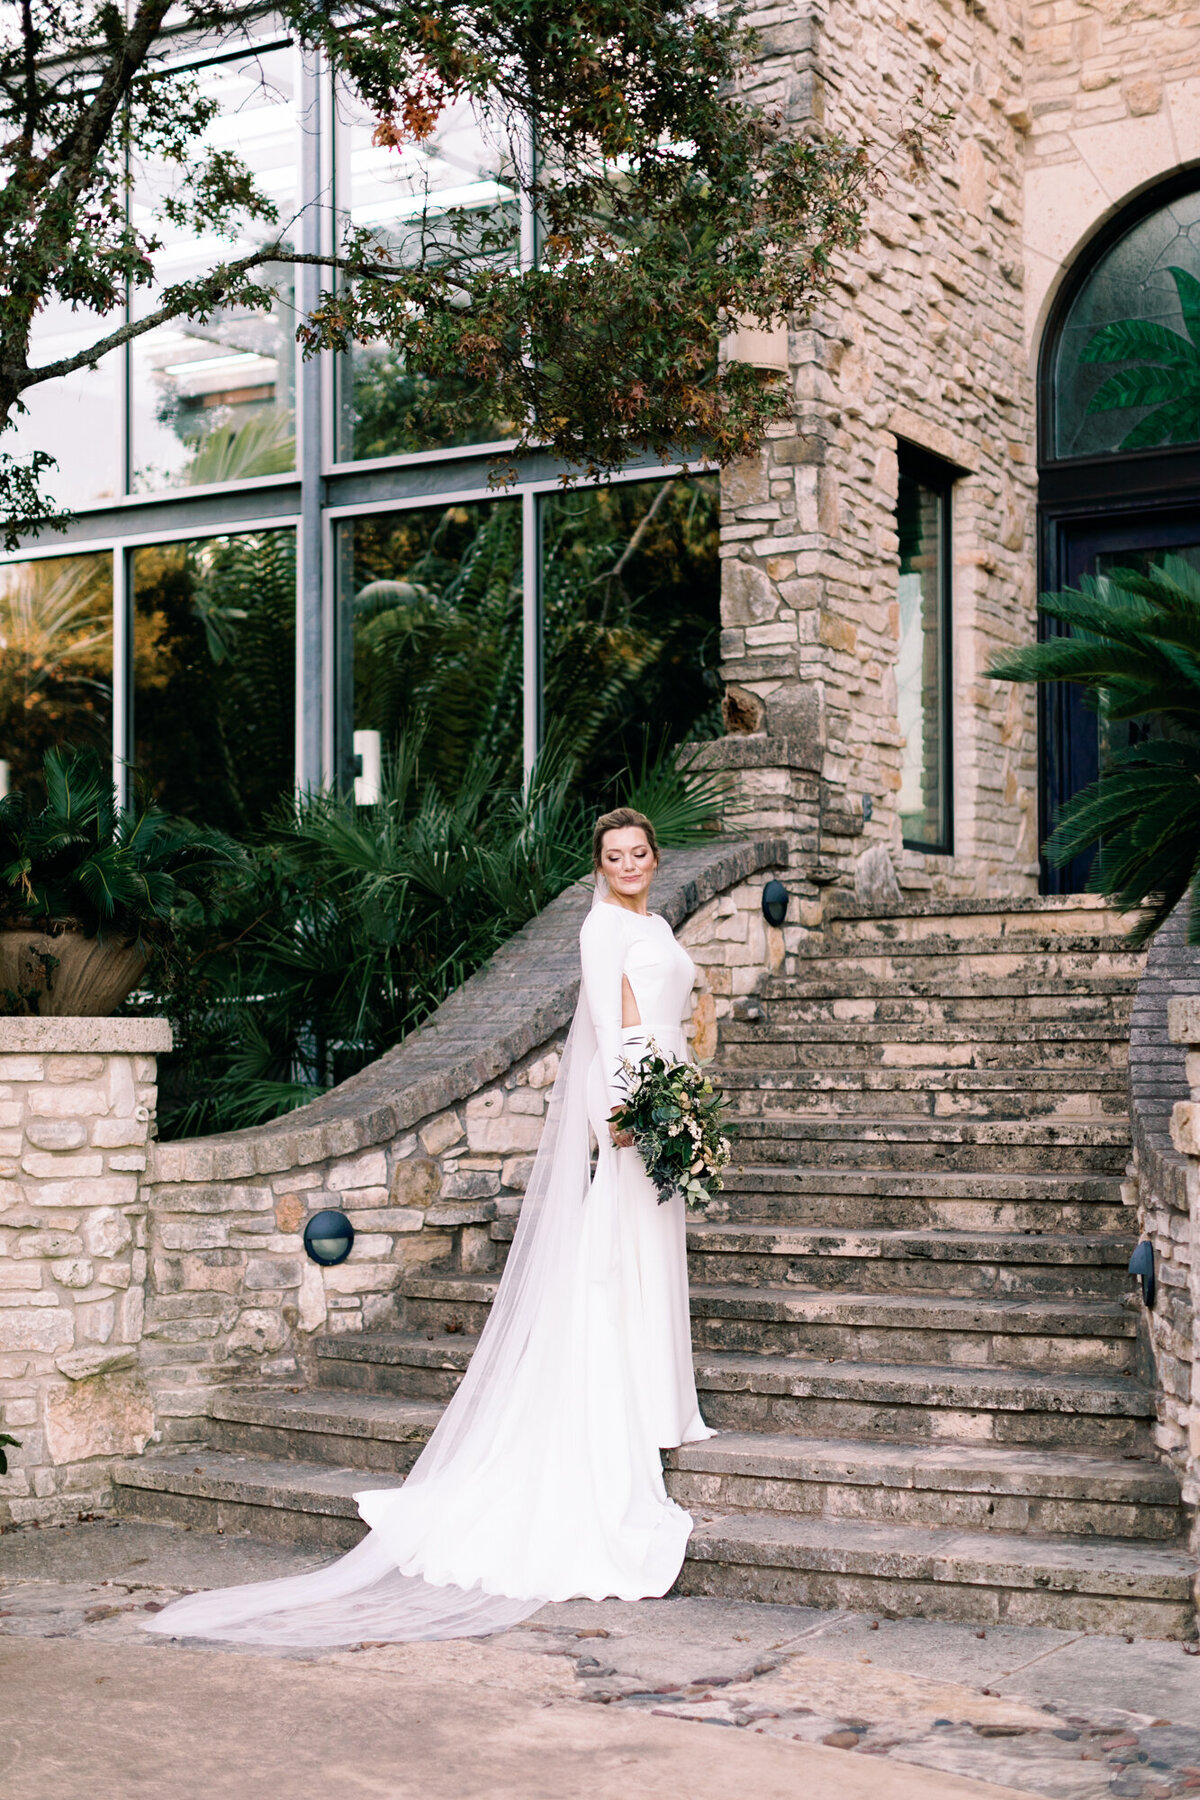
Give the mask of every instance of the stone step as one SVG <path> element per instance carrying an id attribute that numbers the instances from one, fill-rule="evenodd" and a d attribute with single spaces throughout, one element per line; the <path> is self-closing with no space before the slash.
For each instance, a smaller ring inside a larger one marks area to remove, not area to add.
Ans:
<path id="1" fill-rule="evenodd" d="M 935 1292 L 979 1295 L 1118 1299 L 1134 1290 L 1126 1267 L 1137 1239 L 1098 1234 L 810 1229 L 789 1228 L 768 1223 L 712 1223 L 691 1221 L 687 1231 L 690 1279 L 703 1285 L 798 1286 L 823 1292 L 894 1293 Z"/>
<path id="2" fill-rule="evenodd" d="M 451 1333 L 430 1326 L 420 1329 L 342 1334 L 316 1339 L 317 1379 L 320 1390 L 337 1389 L 339 1394 L 403 1396 L 416 1403 L 443 1402 L 455 1391 L 478 1341 L 478 1330 Z M 476 1292 L 482 1296 L 470 1302 L 481 1325 L 486 1316 L 495 1284 L 478 1282 Z"/>
<path id="3" fill-rule="evenodd" d="M 692 1334 L 698 1356 L 722 1350 L 771 1357 L 799 1357 L 934 1366 L 1133 1373 L 1138 1319 L 1131 1307 L 1106 1301 L 955 1298 L 944 1294 L 822 1293 L 777 1287 L 693 1286 L 691 1292 Z M 420 1299 L 402 1301 L 408 1330 L 344 1335 L 317 1340 L 318 1378 L 323 1387 L 406 1396 L 415 1401 L 446 1399 L 455 1389 L 478 1339 L 439 1327 L 439 1315 L 456 1323 L 464 1310 L 461 1292 L 444 1301 L 430 1279 Z M 485 1318 L 493 1283 L 477 1276 L 469 1305 L 477 1322 Z"/>
<path id="4" fill-rule="evenodd" d="M 1130 1233 L 1133 1218 L 1121 1199 L 1122 1180 L 1114 1176 L 1077 1176 L 1063 1173 L 1018 1175 L 952 1171 L 940 1173 L 862 1168 L 808 1168 L 796 1166 L 740 1164 L 726 1171 L 722 1198 L 732 1220 L 778 1222 L 802 1227 L 818 1225 L 867 1228 L 1096 1232 Z M 512 1220 L 496 1221 L 493 1236 L 511 1236 Z"/>
<path id="5" fill-rule="evenodd" d="M 914 901 L 906 896 L 897 907 L 864 906 L 848 893 L 837 891 L 830 893 L 824 909 L 824 932 L 827 939 L 851 945 L 870 943 L 908 946 L 928 939 L 952 948 L 977 938 L 1002 937 L 1016 948 L 1023 942 L 1044 938 L 1106 942 L 1127 942 L 1128 921 L 1100 896 L 1084 895 L 1041 897 L 1019 900 L 1004 898 Z"/>
<path id="6" fill-rule="evenodd" d="M 861 966 L 861 959 L 832 958 L 819 963 L 802 960 L 796 973 L 765 978 L 754 995 L 768 1016 L 789 1016 L 791 1009 L 824 1000 L 843 1005 L 880 1001 L 970 1003 L 979 1011 L 945 1016 L 993 1016 L 1005 1019 L 1028 1010 L 1032 1015 L 1053 1018 L 1102 1014 L 1114 1000 L 1131 1007 L 1139 976 L 1135 971 L 1101 974 L 1085 968 L 1073 973 L 1006 973 L 998 969 L 963 970 L 946 958 L 927 958 L 896 969 L 888 960 Z M 847 1011 L 839 1016 L 888 1016 L 865 1010 L 860 1014 Z"/>
<path id="7" fill-rule="evenodd" d="M 700 1344 L 694 1355 L 706 1421 L 720 1429 L 854 1437 L 875 1435 L 894 1440 L 962 1437 L 973 1440 L 1135 1451 L 1149 1443 L 1146 1422 L 1154 1416 L 1153 1398 L 1122 1362 L 1117 1370 L 1069 1367 L 1072 1332 L 1061 1332 L 1065 1367 L 1048 1368 L 1000 1362 L 867 1362 L 856 1353 L 845 1357 L 715 1350 Z M 425 1400 L 445 1398 L 453 1391 L 474 1346 L 474 1332 L 445 1334 L 431 1325 L 413 1325 L 405 1298 L 403 1330 L 326 1338 L 318 1346 L 320 1385 Z M 727 1316 L 735 1301 L 785 1313 L 790 1306 L 816 1324 L 823 1314 L 832 1330 L 840 1324 L 839 1309 L 825 1296 L 757 1295 L 698 1295 L 704 1318 Z M 469 1287 L 474 1297 L 455 1301 L 460 1317 L 470 1307 L 481 1327 L 494 1284 L 478 1277 L 445 1286 Z M 1111 1326 L 1114 1343 L 1131 1346 L 1113 1309 L 1103 1308 L 1091 1315 L 1097 1342 Z M 983 1315 L 993 1348 L 1004 1323 L 1021 1324 L 1021 1307 L 1004 1317 L 1002 1309 L 989 1307 Z M 839 1296 L 850 1318 L 866 1318 L 874 1296 Z M 965 1306 L 949 1318 L 969 1336 L 972 1316 Z M 936 1337 L 936 1312 L 930 1308 L 906 1317 L 925 1320 Z M 1059 1312 L 1057 1323 L 1082 1323 L 1081 1313 Z M 885 1332 L 885 1309 L 875 1308 L 876 1329 Z"/>
<path id="8" fill-rule="evenodd" d="M 847 989 L 844 993 L 784 1000 L 758 1000 L 742 1012 L 747 1022 L 757 1024 L 764 1036 L 787 1039 L 804 1030 L 841 1036 L 846 1026 L 872 1026 L 890 1032 L 903 1026 L 935 1039 L 950 1027 L 975 1034 L 1015 1033 L 1032 1024 L 1052 1025 L 1068 1036 L 1077 1025 L 1090 1025 L 1113 1035 L 1128 1034 L 1134 996 L 1082 994 L 1073 996 L 994 996 L 987 993 L 957 997 L 906 996 L 893 990 L 877 996 Z M 760 1008 L 759 1019 L 750 1015 Z"/>
<path id="9" fill-rule="evenodd" d="M 1069 1631 L 1182 1638 L 1193 1630 L 1195 1613 L 1191 1595 L 1193 1560 L 1176 1548 L 1086 1536 L 1070 1538 L 950 1530 L 832 1518 L 801 1519 L 769 1513 L 734 1514 L 697 1522 L 676 1592 L 975 1623 L 1049 1627 Z"/>
<path id="10" fill-rule="evenodd" d="M 788 983 L 828 969 L 884 978 L 927 972 L 932 964 L 958 974 L 986 979 L 1139 976 L 1144 966 L 1145 952 L 1130 949 L 1128 937 L 1023 933 L 1018 940 L 1007 934 L 981 933 L 958 938 L 942 933 L 896 942 L 845 935 L 837 927 L 802 939 L 793 954 L 794 973 L 769 975 L 761 987 L 767 995 L 788 991 Z"/>
<path id="11" fill-rule="evenodd" d="M 801 1116 L 869 1116 L 968 1117 L 1008 1119 L 1125 1119 L 1128 1114 L 1128 1078 L 1125 1070 L 1091 1068 L 1079 1071 L 1051 1071 L 980 1069 L 889 1069 L 742 1068 L 713 1065 L 709 1071 L 730 1102 L 734 1118 L 784 1111 Z"/>
<path id="12" fill-rule="evenodd" d="M 400 1486 L 400 1477 L 384 1475 L 364 1481 L 364 1470 L 275 1460 L 225 1451 L 192 1448 L 184 1451 L 150 1455 L 117 1464 L 113 1471 L 115 1510 L 121 1517 L 180 1525 L 331 1551 L 349 1549 L 366 1534 L 352 1495 L 366 1487 Z"/>
<path id="13" fill-rule="evenodd" d="M 1136 1380 L 1106 1373 L 886 1364 L 697 1352 L 696 1381 L 706 1422 L 720 1430 L 825 1437 L 874 1438 L 913 1442 L 950 1439 L 1112 1452 L 1151 1450 L 1149 1423 L 1154 1414 L 1153 1396 Z"/>
<path id="14" fill-rule="evenodd" d="M 732 1432 L 666 1453 L 668 1487 L 678 1502 L 692 1509 L 750 1511 L 987 1531 L 1099 1536 L 1178 1543 L 1181 1526 L 1178 1481 L 1173 1473 L 1150 1457 L 1139 1459 L 952 1442 L 918 1446 Z"/>
<path id="15" fill-rule="evenodd" d="M 746 1003 L 744 1014 L 721 1021 L 721 1067 L 767 1068 L 771 1067 L 944 1069 L 953 1067 L 1050 1069 L 1092 1066 L 1122 1068 L 1128 1066 L 1128 1024 L 1090 1021 L 1025 1021 L 1018 1034 L 1011 1026 L 939 1022 L 884 1024 L 856 1019 L 827 1019 L 815 1024 L 779 1023 L 753 1017 L 756 1004 Z"/>
<path id="16" fill-rule="evenodd" d="M 973 1443 L 901 1444 L 728 1431 L 713 1440 L 667 1452 L 668 1484 L 673 1496 L 688 1505 L 958 1525 L 974 1529 L 1093 1533 L 1172 1540 L 1181 1530 L 1175 1474 L 1154 1460 Z M 212 1412 L 218 1428 L 213 1449 L 238 1457 L 260 1459 L 277 1467 L 295 1463 L 392 1476 L 406 1474 L 438 1421 L 442 1407 L 380 1393 L 323 1390 L 297 1395 L 274 1389 L 246 1389 L 223 1394 Z"/>
<path id="17" fill-rule="evenodd" d="M 719 1351 L 774 1357 L 830 1358 L 879 1364 L 1106 1372 L 1131 1377 L 1135 1371 L 1137 1317 L 1130 1306 L 1105 1302 L 956 1298 L 942 1294 L 808 1293 L 774 1287 L 693 1286 L 691 1294 L 692 1336 L 698 1355 Z"/>
<path id="18" fill-rule="evenodd" d="M 828 1168 L 866 1166 L 899 1170 L 993 1171 L 1000 1165 L 1013 1172 L 1123 1174 L 1131 1150 L 1128 1121 L 944 1120 L 908 1116 L 839 1118 L 805 1117 L 782 1112 L 738 1121 L 737 1151 L 741 1161 L 795 1163 Z"/>
<path id="19" fill-rule="evenodd" d="M 209 1413 L 214 1423 L 213 1448 L 275 1460 L 295 1460 L 395 1474 L 408 1473 L 436 1424 L 442 1407 L 425 1398 L 357 1394 L 351 1407 L 329 1392 L 293 1392 L 273 1388 L 226 1389 L 213 1400 Z"/>
<path id="20" fill-rule="evenodd" d="M 675 1592 L 936 1618 L 1184 1637 L 1193 1629 L 1192 1560 L 1180 1551 L 1151 1541 L 938 1528 L 837 1516 L 798 1517 L 776 1511 L 734 1512 L 698 1518 Z M 194 1449 L 119 1463 L 114 1470 L 116 1508 L 121 1517 L 172 1523 L 326 1550 L 348 1549 L 365 1534 L 352 1496 L 365 1486 L 397 1486 L 398 1478 L 308 1463 Z M 843 1468 L 837 1488 L 849 1486 Z"/>

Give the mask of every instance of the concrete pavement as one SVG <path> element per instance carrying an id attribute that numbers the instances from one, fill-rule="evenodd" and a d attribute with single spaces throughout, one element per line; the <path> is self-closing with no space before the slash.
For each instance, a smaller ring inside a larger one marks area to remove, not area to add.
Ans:
<path id="1" fill-rule="evenodd" d="M 999 1629 L 694 1599 L 554 1606 L 498 1639 L 283 1655 L 147 1637 L 138 1622 L 178 1590 L 291 1572 L 314 1563 L 311 1553 L 173 1528 L 101 1521 L 0 1535 L 0 1789 L 8 1800 L 245 1800 L 305 1800 L 328 1793 L 420 1800 L 642 1800 L 707 1800 L 754 1793 L 755 1800 L 975 1800 L 1022 1793 L 1057 1800 L 1155 1799 L 1200 1790 L 1200 1661 L 1175 1643 L 1009 1628 Z"/>

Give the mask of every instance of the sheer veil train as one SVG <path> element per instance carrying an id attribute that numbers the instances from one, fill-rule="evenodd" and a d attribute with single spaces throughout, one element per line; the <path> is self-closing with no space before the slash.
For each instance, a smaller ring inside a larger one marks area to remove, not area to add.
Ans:
<path id="1" fill-rule="evenodd" d="M 642 1394 L 643 1345 L 625 1327 L 621 1264 L 628 1259 L 621 1214 L 632 1182 L 646 1177 L 628 1167 L 635 1154 L 601 1142 L 593 1185 L 587 1084 L 599 1043 L 585 981 L 549 1101 L 544 1130 L 503 1277 L 476 1350 L 458 1388 L 403 1486 L 354 1496 L 370 1531 L 360 1544 L 328 1566 L 295 1577 L 190 1595 L 170 1604 L 146 1626 L 156 1632 L 283 1646 L 310 1646 L 481 1635 L 510 1627 L 550 1600 L 576 1596 L 636 1598 L 666 1591 L 679 1571 L 692 1521 L 665 1493 L 658 1447 L 663 1438 Z M 589 924 L 604 934 L 624 926 L 594 917 L 604 898 L 599 876 Z M 683 1271 L 682 1209 L 677 1225 L 663 1221 Z M 709 1435 L 694 1409 L 694 1385 L 689 1438 Z M 659 920 L 675 956 L 687 958 Z M 687 1274 L 681 1273 L 685 1336 Z"/>

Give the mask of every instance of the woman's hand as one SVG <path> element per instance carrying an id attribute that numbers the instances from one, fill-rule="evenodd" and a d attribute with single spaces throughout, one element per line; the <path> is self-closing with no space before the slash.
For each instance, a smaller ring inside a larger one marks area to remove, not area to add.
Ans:
<path id="1" fill-rule="evenodd" d="M 634 1135 L 632 1131 L 619 1129 L 616 1124 L 609 1122 L 610 1137 L 614 1147 L 621 1148 L 632 1147 L 634 1143 Z"/>

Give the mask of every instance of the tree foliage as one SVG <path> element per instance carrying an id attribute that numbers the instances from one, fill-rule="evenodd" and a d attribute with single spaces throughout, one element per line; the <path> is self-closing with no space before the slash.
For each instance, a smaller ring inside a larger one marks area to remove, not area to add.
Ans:
<path id="1" fill-rule="evenodd" d="M 167 1137 L 252 1125 L 308 1100 L 368 1064 L 399 1040 L 562 889 L 590 871 L 590 817 L 574 788 L 574 766 L 559 752 L 545 755 L 526 789 L 501 782 L 495 762 L 477 752 L 451 795 L 431 780 L 426 755 L 435 735 L 418 722 L 389 759 L 380 803 L 365 808 L 325 791 L 282 804 L 244 862 L 232 870 L 215 913 L 197 921 L 154 972 L 156 1011 L 166 1007 L 176 1028 L 176 1053 L 160 1071 L 159 1121 Z M 619 797 L 653 813 L 664 845 L 694 843 L 714 824 L 722 799 L 721 778 L 678 769 L 672 756 L 627 773 Z"/>
<path id="2" fill-rule="evenodd" d="M 764 321 L 805 311 L 825 286 L 836 251 L 855 242 L 874 168 L 865 147 L 823 134 L 800 135 L 741 91 L 753 43 L 740 6 L 713 8 L 701 0 L 372 0 L 278 0 L 271 12 L 217 0 L 23 0 L 0 20 L 0 414 L 8 426 L 32 386 L 93 365 L 107 352 L 176 317 L 204 322 L 230 306 L 270 311 L 280 264 L 317 263 L 329 271 L 326 293 L 299 328 L 307 351 L 375 341 L 423 380 L 459 382 L 459 401 L 515 424 L 520 447 L 547 443 L 574 468 L 614 469 L 643 448 L 667 457 L 698 449 L 722 462 L 750 450 L 789 402 L 779 378 L 716 356 L 718 332 L 742 316 Z M 417 207 L 402 241 L 351 229 L 334 257 L 298 251 L 295 230 L 237 156 L 205 138 L 215 109 L 182 52 L 199 45 L 207 56 L 250 44 L 273 20 L 326 62 L 376 118 L 376 144 L 400 151 L 428 140 L 449 105 L 471 101 L 504 165 L 506 186 L 538 221 L 540 257 L 519 256 L 517 208 Z M 42 487 L 46 459 L 2 455 L 0 485 L 8 541 L 56 515 Z M 31 361 L 31 333 L 41 309 L 63 303 L 96 322 L 91 343 L 47 365 Z M 169 281 L 159 260 L 164 226 L 228 240 L 228 253 L 190 280 Z M 175 174 L 153 206 L 126 204 L 139 157 Z M 939 121 L 926 109 L 918 125 L 897 124 L 897 138 L 919 157 L 922 128 Z M 536 121 L 537 155 L 528 148 L 528 121 Z M 260 242 L 241 250 L 251 226 Z"/>
<path id="3" fill-rule="evenodd" d="M 1013 653 L 989 670 L 995 678 L 1041 682 L 1075 681 L 1109 727 L 1126 723 L 1135 727 L 1139 739 L 1110 755 L 1098 781 L 1073 796 L 1060 811 L 1044 852 L 1057 867 L 1095 850 L 1089 887 L 1112 898 L 1123 911 L 1140 913 L 1132 937 L 1143 944 L 1165 921 L 1185 894 L 1190 894 L 1190 942 L 1200 941 L 1200 573 L 1182 556 L 1169 556 L 1145 573 L 1127 569 L 1082 581 L 1080 588 L 1042 597 L 1041 612 L 1069 629 L 1069 635 L 1053 636 Z"/>

